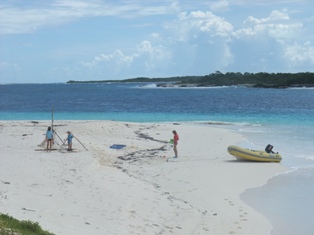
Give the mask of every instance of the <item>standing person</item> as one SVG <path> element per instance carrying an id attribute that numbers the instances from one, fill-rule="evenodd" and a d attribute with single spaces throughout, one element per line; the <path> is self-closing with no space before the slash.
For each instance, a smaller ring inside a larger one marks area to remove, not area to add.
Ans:
<path id="1" fill-rule="evenodd" d="M 50 150 L 52 149 L 53 135 L 53 131 L 52 131 L 50 126 L 49 126 L 47 131 L 46 134 L 47 148 L 47 152 L 49 148 Z"/>
<path id="2" fill-rule="evenodd" d="M 179 138 L 179 137 L 176 131 L 174 130 L 171 132 L 174 134 L 173 141 L 173 146 L 174 144 L 173 149 L 175 154 L 175 158 L 179 157 L 178 156 L 177 146 Z"/>
<path id="3" fill-rule="evenodd" d="M 72 140 L 74 136 L 73 135 L 70 131 L 67 131 L 67 133 L 68 135 L 66 140 L 68 141 L 68 151 L 72 151 Z"/>

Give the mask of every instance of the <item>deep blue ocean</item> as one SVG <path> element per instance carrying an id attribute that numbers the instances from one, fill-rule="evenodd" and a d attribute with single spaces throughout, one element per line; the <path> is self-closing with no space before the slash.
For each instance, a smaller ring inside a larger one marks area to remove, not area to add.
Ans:
<path id="1" fill-rule="evenodd" d="M 138 122 L 206 122 L 233 129 L 248 137 L 248 143 L 258 148 L 264 148 L 269 142 L 275 146 L 275 151 L 301 158 L 314 160 L 313 153 L 314 107 L 314 89 L 308 88 L 286 89 L 260 89 L 240 87 L 187 88 L 158 88 L 155 84 L 125 83 L 116 83 L 114 84 L 14 84 L 0 85 L 0 120 L 51 120 L 53 111 L 55 120 L 110 120 Z M 283 163 L 294 166 L 294 161 L 283 161 Z"/>
<path id="2" fill-rule="evenodd" d="M 272 89 L 265 89 L 238 87 L 189 88 L 158 88 L 156 84 L 120 83 L 113 84 L 12 84 L 0 85 L 0 120 L 51 120 L 52 108 L 54 112 L 54 120 L 112 120 L 134 122 L 186 122 L 207 123 L 235 131 L 246 137 L 247 142 L 241 144 L 245 147 L 263 150 L 268 143 L 274 145 L 274 150 L 280 152 L 284 159 L 280 163 L 292 169 L 286 174 L 270 178 L 262 191 L 274 200 L 282 201 L 283 195 L 290 194 L 284 200 L 283 205 L 275 210 L 279 217 L 287 216 L 287 205 L 304 199 L 304 194 L 308 195 L 308 206 L 298 210 L 294 210 L 284 226 L 287 231 L 300 231 L 295 222 L 300 216 L 311 213 L 312 217 L 303 217 L 301 226 L 306 227 L 302 234 L 314 234 L 314 227 L 311 222 L 314 212 L 314 184 L 314 89 L 308 88 Z M 265 207 L 259 208 L 247 199 L 248 203 L 266 215 L 270 213 Z M 254 195 L 260 189 L 245 191 L 243 198 L 251 198 L 250 194 Z M 274 234 L 282 234 L 278 224 L 275 224 Z M 277 185 L 275 193 L 273 189 L 273 184 Z"/>
<path id="3" fill-rule="evenodd" d="M 272 124 L 284 124 L 309 125 L 314 126 L 314 89 L 252 89 L 240 87 L 194 88 L 157 88 L 155 84 L 20 84 L 16 85 L 0 85 L 0 120 L 50 119 L 51 109 L 54 108 L 56 118 L 63 119 L 109 119 L 125 121 L 145 122 L 176 121 L 211 121 L 239 123 Z"/>

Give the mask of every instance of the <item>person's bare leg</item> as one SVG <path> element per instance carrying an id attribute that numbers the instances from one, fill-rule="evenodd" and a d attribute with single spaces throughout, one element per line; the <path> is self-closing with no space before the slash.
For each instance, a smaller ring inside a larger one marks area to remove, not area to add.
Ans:
<path id="1" fill-rule="evenodd" d="M 48 140 L 49 144 L 49 149 L 52 150 L 52 140 Z"/>
<path id="2" fill-rule="evenodd" d="M 173 149 L 175 154 L 175 157 L 179 157 L 178 156 L 177 146 L 175 144 Z"/>

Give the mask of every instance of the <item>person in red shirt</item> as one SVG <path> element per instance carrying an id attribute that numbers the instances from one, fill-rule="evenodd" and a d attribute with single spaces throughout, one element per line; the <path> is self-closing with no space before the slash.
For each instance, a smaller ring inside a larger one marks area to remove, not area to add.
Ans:
<path id="1" fill-rule="evenodd" d="M 174 134 L 173 141 L 173 149 L 175 154 L 175 158 L 179 157 L 178 156 L 177 146 L 179 138 L 179 137 L 176 131 L 174 130 L 171 132 Z"/>

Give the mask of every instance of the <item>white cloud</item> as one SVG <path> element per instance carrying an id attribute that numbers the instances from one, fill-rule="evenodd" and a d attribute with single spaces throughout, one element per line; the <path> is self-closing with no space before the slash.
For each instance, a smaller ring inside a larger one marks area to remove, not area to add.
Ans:
<path id="1" fill-rule="evenodd" d="M 267 25 L 268 27 L 268 33 L 271 38 L 274 38 L 278 40 L 289 40 L 293 39 L 298 38 L 303 26 L 303 24 L 299 23 L 292 23 L 288 24 L 271 24 Z"/>
<path id="2" fill-rule="evenodd" d="M 248 24 L 252 23 L 253 25 L 258 24 L 264 24 L 270 22 L 286 20 L 289 20 L 290 18 L 286 10 L 281 11 L 275 10 L 271 12 L 271 13 L 267 18 L 263 18 L 259 19 L 252 16 L 249 16 L 244 22 L 244 24 Z"/>
<path id="3" fill-rule="evenodd" d="M 152 4 L 148 2 L 128 1 L 123 3 L 113 1 L 111 2 L 99 0 L 82 1 L 78 0 L 57 0 L 48 5 L 46 1 L 40 5 L 28 7 L 18 7 L 9 5 L 9 3 L 0 5 L 1 14 L 0 15 L 0 34 L 4 35 L 7 34 L 31 33 L 40 28 L 53 25 L 57 25 L 77 20 L 83 17 L 112 16 L 123 18 L 131 18 L 155 15 L 163 15 L 179 11 L 178 10 L 178 2 L 169 1 L 164 4 Z"/>
<path id="4" fill-rule="evenodd" d="M 284 40 L 286 41 L 298 37 L 299 32 L 302 30 L 303 24 L 301 23 L 295 23 L 290 21 L 290 17 L 286 10 L 280 11 L 276 10 L 271 12 L 267 18 L 262 18 L 260 19 L 250 16 L 244 21 L 244 26 L 248 26 L 233 32 L 233 36 L 238 39 L 242 38 L 253 37 L 257 39 L 267 38 L 271 38 L 277 40 L 277 41 Z"/>
<path id="5" fill-rule="evenodd" d="M 247 59 L 247 64 L 246 68 L 251 68 L 254 72 L 258 69 L 265 71 L 269 71 L 280 72 L 285 71 L 294 72 L 303 71 L 314 65 L 314 53 L 313 47 L 310 46 L 310 42 L 302 43 L 310 37 L 306 33 L 306 29 L 303 23 L 291 18 L 288 10 L 285 9 L 280 11 L 276 10 L 272 11 L 266 18 L 258 18 L 251 16 L 244 21 L 244 28 L 237 30 L 232 34 L 234 37 L 232 44 L 233 51 L 242 47 L 242 55 L 239 59 L 239 53 L 235 52 L 238 57 L 234 64 L 239 64 L 238 68 L 241 68 Z M 298 14 L 294 10 L 292 14 Z"/>
<path id="6" fill-rule="evenodd" d="M 229 1 L 229 5 L 244 6 L 248 7 L 249 6 L 267 6 L 277 4 L 285 4 L 283 5 L 292 4 L 307 4 L 311 3 L 311 0 L 275 0 L 277 1 L 271 0 L 254 0 L 256 1 L 248 0 L 227 0 Z"/>
<path id="7" fill-rule="evenodd" d="M 175 33 L 174 37 L 179 41 L 187 41 L 194 38 L 198 38 L 199 34 L 206 33 L 210 36 L 228 36 L 232 32 L 233 28 L 231 24 L 222 18 L 215 15 L 210 12 L 194 11 L 189 14 L 187 12 L 183 12 L 179 14 L 176 21 L 169 23 L 165 26 L 167 30 Z"/>
<path id="8" fill-rule="evenodd" d="M 82 62 L 81 64 L 85 67 L 92 69 L 96 68 L 96 67 L 105 65 L 107 67 L 115 68 L 116 72 L 117 70 L 118 72 L 119 68 L 127 67 L 131 65 L 136 55 L 125 55 L 121 50 L 117 50 L 110 54 L 101 54 L 97 56 L 90 62 Z"/>
<path id="9" fill-rule="evenodd" d="M 165 50 L 161 45 L 153 47 L 149 41 L 145 40 L 138 44 L 134 52 L 128 55 L 124 53 L 120 50 L 116 50 L 114 53 L 108 54 L 101 54 L 95 57 L 92 61 L 88 62 L 82 62 L 81 65 L 90 69 L 108 68 L 112 69 L 114 68 L 116 74 L 126 70 L 132 66 L 145 68 L 146 71 L 150 71 L 156 68 L 160 67 L 161 64 L 165 65 L 171 56 L 171 54 Z"/>
<path id="10" fill-rule="evenodd" d="M 233 63 L 234 57 L 232 50 L 230 47 L 230 40 L 233 30 L 233 25 L 223 18 L 216 15 L 208 11 L 193 11 L 189 13 L 185 12 L 180 13 L 177 20 L 170 24 L 168 24 L 166 29 L 170 32 L 174 42 L 176 50 L 176 51 L 180 56 L 184 52 L 179 52 L 183 46 L 188 53 L 185 56 L 186 63 L 179 63 L 176 67 L 184 67 L 192 69 L 199 72 L 196 74 L 206 74 L 210 71 L 220 70 L 232 63 Z M 177 56 L 176 60 L 181 61 Z"/>
<path id="11" fill-rule="evenodd" d="M 164 66 L 162 67 L 167 67 L 167 63 L 171 58 L 171 54 L 167 49 L 160 45 L 153 47 L 149 41 L 146 40 L 142 42 L 137 46 L 137 53 L 141 59 L 145 61 L 145 67 L 146 71 L 149 71 L 156 68 Z"/>
<path id="12" fill-rule="evenodd" d="M 314 47 L 309 44 L 311 43 L 307 42 L 302 45 L 295 43 L 292 45 L 286 45 L 284 53 L 284 57 L 288 62 L 289 60 L 290 64 L 296 66 L 296 65 L 300 65 L 306 63 L 306 64 L 314 66 Z"/>
<path id="13" fill-rule="evenodd" d="M 211 10 L 216 12 L 217 11 L 225 11 L 229 9 L 229 2 L 225 0 L 219 0 L 221 1 L 217 1 L 209 2 L 209 6 Z"/>
<path id="14" fill-rule="evenodd" d="M 138 0 L 117 1 L 113 0 L 59 0 L 43 1 L 31 0 L 26 3 L 22 0 L 0 2 L 0 35 L 11 34 L 34 33 L 30 35 L 12 35 L 8 37 L 1 37 L 1 61 L 10 61 L 10 65 L 4 62 L 0 62 L 1 76 L 20 68 L 20 77 L 24 77 L 27 71 L 30 76 L 44 77 L 43 73 L 51 68 L 58 68 L 51 71 L 53 80 L 57 77 L 62 81 L 66 73 L 68 79 L 102 79 L 105 73 L 111 79 L 126 78 L 132 76 L 159 76 L 197 74 L 207 74 L 213 71 L 243 71 L 256 72 L 262 69 L 266 71 L 285 71 L 288 66 L 297 69 L 303 68 L 302 65 L 313 67 L 313 15 L 309 8 L 314 4 L 307 0 L 219 0 L 211 1 L 165 0 L 161 1 L 155 0 L 146 1 Z M 30 58 L 37 60 L 36 67 L 32 67 Z M 36 34 L 36 30 L 48 28 L 49 30 Z M 40 74 L 39 67 L 46 71 Z M 58 27 L 65 23 L 67 27 Z M 62 36 L 56 39 L 54 35 Z M 68 23 L 75 21 L 75 25 Z"/>
<path id="15" fill-rule="evenodd" d="M 79 12 L 70 12 L 62 10 L 54 11 L 56 10 L 42 9 L 21 9 L 9 8 L 1 9 L 0 20 L 0 25 L 1 29 L 0 34 L 11 34 L 30 33 L 44 26 L 48 26 L 55 25 L 70 21 L 80 16 Z"/>
<path id="16" fill-rule="evenodd" d="M 88 1 L 70 0 L 58 0 L 51 4 L 51 6 L 71 8 L 74 9 L 82 9 L 93 8 L 97 8 L 100 6 L 100 2 L 98 1 Z"/>
<path id="17" fill-rule="evenodd" d="M 172 22 L 168 22 L 165 26 L 166 31 L 164 34 L 154 33 L 150 35 L 152 39 L 160 42 L 160 44 L 153 44 L 149 40 L 144 40 L 135 47 L 132 53 L 123 53 L 122 50 L 118 50 L 111 54 L 101 54 L 95 57 L 92 61 L 81 64 L 94 70 L 105 67 L 116 68 L 115 71 L 121 68 L 121 73 L 126 71 L 127 68 L 142 68 L 142 73 L 149 72 L 156 74 L 171 68 L 177 67 L 184 71 L 188 69 L 199 67 L 198 74 L 207 73 L 212 65 L 213 69 L 221 69 L 233 63 L 234 57 L 231 49 L 229 45 L 231 35 L 233 28 L 231 24 L 222 18 L 217 16 L 210 12 L 197 11 L 193 11 L 189 13 L 185 12 L 178 14 L 177 19 Z M 164 36 L 167 31 L 168 35 Z"/>

